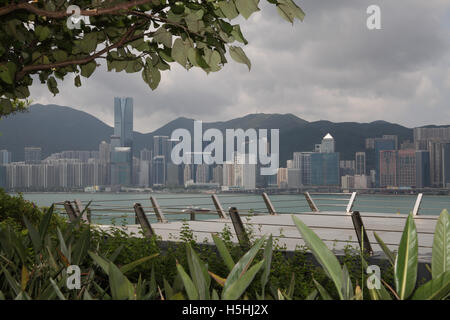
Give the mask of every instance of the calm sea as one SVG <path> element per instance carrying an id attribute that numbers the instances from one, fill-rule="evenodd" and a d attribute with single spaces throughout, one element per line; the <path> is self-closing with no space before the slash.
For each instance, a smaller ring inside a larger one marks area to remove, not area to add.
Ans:
<path id="1" fill-rule="evenodd" d="M 150 195 L 156 198 L 162 210 L 169 220 L 180 220 L 189 218 L 187 214 L 181 214 L 182 210 L 190 206 L 205 208 L 215 210 L 210 194 L 167 193 L 46 193 L 23 193 L 24 198 L 33 202 L 40 207 L 49 206 L 53 203 L 60 203 L 66 200 L 80 199 L 84 206 L 91 200 L 92 222 L 103 224 L 117 223 L 115 224 L 134 223 L 134 212 L 133 207 L 134 203 L 141 203 L 147 213 L 150 213 L 151 204 L 149 199 Z M 355 202 L 353 209 L 362 212 L 387 213 L 408 213 L 412 211 L 416 200 L 416 195 L 358 195 Z M 227 211 L 229 207 L 237 207 L 240 213 L 247 213 L 268 212 L 261 195 L 235 194 L 219 194 L 218 196 L 223 208 Z M 290 214 L 311 211 L 303 195 L 269 195 L 273 205 L 278 213 Z M 312 195 L 320 211 L 345 211 L 348 201 L 349 195 Z M 424 195 L 419 215 L 439 215 L 443 208 L 450 210 L 450 196 L 442 196 Z M 217 214 L 197 214 L 195 219 L 217 218 Z"/>

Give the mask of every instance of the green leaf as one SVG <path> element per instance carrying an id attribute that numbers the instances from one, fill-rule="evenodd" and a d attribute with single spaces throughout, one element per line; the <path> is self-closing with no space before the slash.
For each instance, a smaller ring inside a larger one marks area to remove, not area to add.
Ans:
<path id="1" fill-rule="evenodd" d="M 74 83 L 76 87 L 80 87 L 82 84 L 81 85 L 81 80 L 80 75 L 77 75 L 74 79 Z"/>
<path id="2" fill-rule="evenodd" d="M 244 292 L 253 280 L 256 275 L 263 265 L 265 261 L 264 259 L 253 266 L 247 271 L 238 279 L 227 286 L 225 286 L 222 295 L 222 300 L 237 300 Z"/>
<path id="3" fill-rule="evenodd" d="M 186 68 L 187 58 L 187 52 L 186 47 L 183 42 L 180 38 L 178 38 L 174 41 L 173 45 L 171 55 L 172 53 L 172 58 L 185 68 Z"/>
<path id="4" fill-rule="evenodd" d="M 450 271 L 445 271 L 438 276 L 429 281 L 417 289 L 412 297 L 413 300 L 437 300 L 446 299 L 450 294 Z"/>
<path id="5" fill-rule="evenodd" d="M 230 55 L 236 62 L 245 64 L 248 66 L 249 72 L 251 69 L 251 63 L 242 48 L 234 46 L 230 46 Z"/>
<path id="6" fill-rule="evenodd" d="M 199 300 L 209 300 L 209 293 L 210 281 L 211 281 L 206 265 L 202 262 L 189 243 L 188 242 L 187 249 L 187 257 L 190 273 L 193 281 L 196 287 L 199 294 Z"/>
<path id="7" fill-rule="evenodd" d="M 94 261 L 96 263 L 100 266 L 107 275 L 109 275 L 109 261 L 106 259 L 101 257 L 93 252 L 89 251 L 87 252 Z"/>
<path id="8" fill-rule="evenodd" d="M 376 232 L 373 232 L 375 238 L 381 248 L 392 266 L 394 266 L 395 262 L 395 255 L 387 246 L 384 242 L 378 235 Z"/>
<path id="9" fill-rule="evenodd" d="M 108 269 L 109 271 L 109 282 L 111 289 L 112 298 L 115 300 L 125 300 L 130 299 L 131 301 L 134 297 L 134 288 L 130 281 L 127 279 L 116 265 L 110 262 L 109 263 Z"/>
<path id="10" fill-rule="evenodd" d="M 353 287 L 349 273 L 347 268 L 345 264 L 344 263 L 342 270 L 342 293 L 345 300 L 350 300 L 353 296 L 354 290 L 353 292 Z"/>
<path id="11" fill-rule="evenodd" d="M 90 63 L 84 64 L 80 66 L 81 70 L 81 75 L 84 77 L 89 78 L 94 71 L 95 71 L 96 67 L 97 66 L 95 61 L 91 61 Z"/>
<path id="12" fill-rule="evenodd" d="M 450 216 L 447 210 L 443 210 L 440 215 L 435 228 L 433 244 L 432 253 L 432 278 L 437 278 L 441 274 L 445 272 L 450 271 Z"/>
<path id="13" fill-rule="evenodd" d="M 258 7 L 259 0 L 236 0 L 235 2 L 238 10 L 245 19 L 248 19 L 252 13 L 253 13 L 260 10 Z"/>
<path id="14" fill-rule="evenodd" d="M 53 56 L 56 62 L 66 61 L 68 56 L 66 51 L 62 50 L 57 50 L 53 52 Z"/>
<path id="15" fill-rule="evenodd" d="M 265 262 L 262 275 L 261 276 L 261 288 L 265 288 L 269 279 L 270 271 L 271 271 L 272 251 L 273 243 L 272 234 L 271 234 L 268 239 L 264 250 L 264 260 Z"/>
<path id="16" fill-rule="evenodd" d="M 55 78 L 52 76 L 53 77 L 49 77 L 47 81 L 47 86 L 50 92 L 54 94 L 52 95 L 55 95 L 60 92 L 59 91 L 57 87 L 57 83 Z"/>
<path id="17" fill-rule="evenodd" d="M 35 28 L 35 33 L 37 36 L 39 41 L 41 41 L 41 42 L 48 38 L 48 37 L 50 34 L 50 30 L 49 28 L 45 26 L 37 25 Z"/>
<path id="18" fill-rule="evenodd" d="M 51 285 L 53 286 L 55 292 L 61 301 L 62 300 L 66 300 L 66 299 L 60 290 L 58 286 L 52 278 L 50 278 Z"/>
<path id="19" fill-rule="evenodd" d="M 323 286 L 314 279 L 313 280 L 313 281 L 315 285 L 323 300 L 333 300 L 333 299 L 326 290 Z"/>
<path id="20" fill-rule="evenodd" d="M 235 265 L 228 276 L 224 286 L 223 292 L 225 292 L 229 286 L 236 282 L 239 278 L 243 276 L 250 266 L 254 258 L 264 243 L 265 239 L 265 236 L 256 241 L 256 242 L 253 246 Z"/>
<path id="21" fill-rule="evenodd" d="M 40 251 L 42 246 L 42 243 L 40 235 L 36 228 L 32 225 L 26 217 L 27 216 L 23 216 L 23 219 L 26 226 L 28 230 L 28 235 L 30 238 L 32 242 L 35 253 L 35 254 L 39 254 Z"/>
<path id="22" fill-rule="evenodd" d="M 161 74 L 159 70 L 147 62 L 145 65 L 141 75 L 142 75 L 143 80 L 147 83 L 152 90 L 155 90 L 158 86 L 160 82 L 161 78 Z"/>
<path id="23" fill-rule="evenodd" d="M 227 18 L 231 20 L 237 17 L 239 14 L 233 1 L 221 1 L 219 2 L 218 3 L 219 7 L 225 16 Z"/>
<path id="24" fill-rule="evenodd" d="M 86 53 L 90 53 L 94 51 L 96 49 L 97 45 L 97 32 L 91 32 L 86 34 L 85 34 L 79 45 L 79 49 L 83 52 Z"/>
<path id="25" fill-rule="evenodd" d="M 317 260 L 322 266 L 327 274 L 334 283 L 335 286 L 341 299 L 343 299 L 342 288 L 342 273 L 340 265 L 338 260 L 336 257 L 328 248 L 318 236 L 297 217 L 292 216 L 294 222 L 297 228 L 300 232 L 304 241 L 313 254 Z"/>
<path id="26" fill-rule="evenodd" d="M 4 65 L 0 66 L 0 79 L 9 84 L 13 84 L 17 67 L 16 66 L 13 62 L 9 61 Z"/>
<path id="27" fill-rule="evenodd" d="M 212 234 L 212 237 L 215 244 L 218 250 L 220 255 L 229 271 L 231 271 L 233 268 L 235 264 L 231 255 L 222 239 L 216 234 Z"/>
<path id="28" fill-rule="evenodd" d="M 232 32 L 231 30 L 231 35 L 238 41 L 245 44 L 245 45 L 249 43 L 248 42 L 244 37 L 242 33 L 239 25 L 234 25 L 233 28 Z"/>
<path id="29" fill-rule="evenodd" d="M 189 276 L 185 271 L 181 265 L 177 262 L 177 265 L 176 265 L 178 272 L 179 273 L 181 277 L 187 294 L 189 299 L 192 300 L 198 300 L 198 291 L 197 291 L 193 282 Z"/>
<path id="30" fill-rule="evenodd" d="M 160 254 L 156 253 L 139 259 L 132 262 L 123 266 L 120 268 L 121 272 L 125 274 L 128 272 L 129 272 L 139 265 L 148 261 L 159 255 Z"/>
<path id="31" fill-rule="evenodd" d="M 307 300 L 315 300 L 318 294 L 318 293 L 317 289 L 315 289 L 304 299 Z"/>
<path id="32" fill-rule="evenodd" d="M 153 37 L 154 40 L 159 43 L 163 44 L 165 47 L 172 48 L 172 35 L 166 28 L 162 27 L 160 27 L 155 33 Z"/>
<path id="33" fill-rule="evenodd" d="M 394 272 L 396 288 L 397 293 L 400 299 L 407 299 L 411 294 L 415 288 L 417 276 L 418 254 L 418 244 L 416 228 L 412 212 L 408 217 L 403 231 L 394 267 Z"/>

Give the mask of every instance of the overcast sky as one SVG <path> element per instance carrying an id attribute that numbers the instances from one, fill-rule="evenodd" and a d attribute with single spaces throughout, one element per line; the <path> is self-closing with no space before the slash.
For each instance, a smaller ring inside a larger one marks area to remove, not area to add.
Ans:
<path id="1" fill-rule="evenodd" d="M 262 11 L 256 13 L 247 21 L 242 21 L 241 28 L 249 43 L 244 49 L 252 62 L 252 71 L 228 58 L 229 62 L 220 72 L 207 75 L 201 70 L 186 71 L 176 64 L 171 64 L 171 71 L 163 72 L 161 84 L 156 91 L 152 91 L 143 81 L 140 73 L 133 74 L 106 72 L 106 62 L 88 79 L 82 77 L 83 87 L 75 88 L 71 76 L 59 85 L 60 94 L 55 97 L 36 79 L 30 92 L 34 103 L 66 105 L 85 111 L 113 125 L 113 96 L 130 96 L 134 98 L 134 126 L 136 131 L 149 132 L 180 116 L 206 121 L 223 121 L 255 112 L 272 113 L 290 113 L 309 121 L 317 120 L 370 122 L 376 120 L 385 120 L 411 127 L 429 124 L 450 124 L 450 0 L 295 0 L 307 14 L 303 23 L 296 21 L 294 27 L 280 17 L 273 6 L 261 1 Z M 367 7 L 374 3 L 381 7 L 382 30 L 368 30 L 366 26 Z"/>

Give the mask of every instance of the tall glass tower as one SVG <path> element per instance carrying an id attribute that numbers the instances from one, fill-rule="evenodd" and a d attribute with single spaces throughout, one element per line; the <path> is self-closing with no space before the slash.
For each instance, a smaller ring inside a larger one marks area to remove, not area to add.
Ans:
<path id="1" fill-rule="evenodd" d="M 133 141 L 133 99 L 130 97 L 123 98 L 119 97 L 114 97 L 114 136 L 120 137 L 120 147 L 132 147 Z"/>
<path id="2" fill-rule="evenodd" d="M 133 99 L 129 97 L 124 98 L 116 97 L 114 99 L 114 134 L 111 138 L 111 185 L 131 185 L 132 181 L 133 163 L 132 164 L 133 154 Z"/>

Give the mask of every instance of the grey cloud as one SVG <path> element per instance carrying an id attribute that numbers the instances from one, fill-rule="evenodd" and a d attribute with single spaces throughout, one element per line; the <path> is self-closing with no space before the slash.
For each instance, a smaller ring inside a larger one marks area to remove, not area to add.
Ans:
<path id="1" fill-rule="evenodd" d="M 382 0 L 373 1 L 363 0 L 305 0 L 297 1 L 307 14 L 305 21 L 292 26 L 280 18 L 273 7 L 261 2 L 263 9 L 248 20 L 239 22 L 249 44 L 245 49 L 252 62 L 252 71 L 248 72 L 246 67 L 231 61 L 220 72 L 208 75 L 200 70 L 186 71 L 174 64 L 170 72 L 165 72 L 159 88 L 152 92 L 138 74 L 107 73 L 104 66 L 89 79 L 84 79 L 82 88 L 75 88 L 71 79 L 60 85 L 60 94 L 53 98 L 46 88 L 39 85 L 32 86 L 32 97 L 35 102 L 68 105 L 92 113 L 112 125 L 113 96 L 133 96 L 135 101 L 135 128 L 143 132 L 151 131 L 179 116 L 189 117 L 208 121 L 225 120 L 254 112 L 293 113 L 307 120 L 356 121 L 366 122 L 381 119 L 409 126 L 431 124 L 449 124 L 450 78 L 450 23 L 446 20 L 450 15 L 450 3 L 446 0 L 400 0 L 396 1 Z M 382 31 L 369 31 L 366 27 L 366 7 L 374 2 L 382 8 Z"/>

